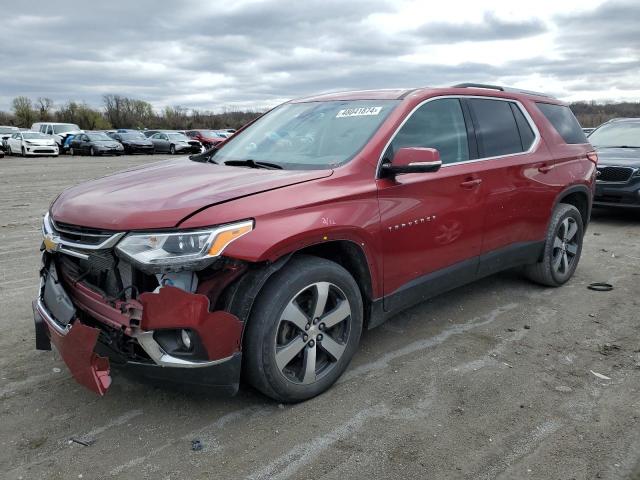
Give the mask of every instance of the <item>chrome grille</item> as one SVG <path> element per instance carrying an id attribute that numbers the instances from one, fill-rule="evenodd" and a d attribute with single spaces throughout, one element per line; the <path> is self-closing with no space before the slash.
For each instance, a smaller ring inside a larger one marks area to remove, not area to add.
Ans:
<path id="1" fill-rule="evenodd" d="M 598 168 L 599 174 L 597 180 L 604 182 L 612 182 L 623 183 L 628 181 L 634 173 L 634 169 L 629 167 L 613 166 L 603 166 Z"/>

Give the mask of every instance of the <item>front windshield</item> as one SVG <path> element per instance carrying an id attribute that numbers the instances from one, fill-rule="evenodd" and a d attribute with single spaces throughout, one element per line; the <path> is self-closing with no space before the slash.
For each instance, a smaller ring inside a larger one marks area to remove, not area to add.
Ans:
<path id="1" fill-rule="evenodd" d="M 181 141 L 188 141 L 188 139 L 184 134 L 176 133 L 171 133 L 167 134 L 170 140 Z"/>
<path id="2" fill-rule="evenodd" d="M 221 148 L 213 158 L 217 162 L 252 160 L 256 162 L 267 162 L 291 169 L 316 169 L 331 168 L 345 163 L 361 150 L 399 101 L 393 100 L 350 100 L 284 104 L 265 115 Z"/>
<path id="3" fill-rule="evenodd" d="M 616 122 L 611 124 L 603 125 L 589 135 L 589 141 L 593 146 L 602 148 L 611 147 L 636 147 L 640 148 L 640 122 Z"/>
<path id="4" fill-rule="evenodd" d="M 61 124 L 59 125 L 55 125 L 54 124 L 53 129 L 56 134 L 79 130 L 78 126 L 74 124 Z"/>
<path id="5" fill-rule="evenodd" d="M 25 132 L 27 133 L 23 133 L 23 135 L 24 139 L 46 139 L 51 138 L 38 132 Z"/>
<path id="6" fill-rule="evenodd" d="M 107 135 L 103 133 L 92 133 L 87 135 L 90 141 L 113 141 L 113 139 Z"/>

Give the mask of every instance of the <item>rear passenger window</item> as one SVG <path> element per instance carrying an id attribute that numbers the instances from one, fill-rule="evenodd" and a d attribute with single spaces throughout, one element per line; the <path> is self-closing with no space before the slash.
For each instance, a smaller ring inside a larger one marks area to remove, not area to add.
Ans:
<path id="1" fill-rule="evenodd" d="M 535 103 L 540 110 L 561 136 L 567 144 L 578 144 L 589 143 L 577 120 L 569 108 L 565 106 L 561 105 L 541 103 Z"/>
<path id="2" fill-rule="evenodd" d="M 535 135 L 529 123 L 526 119 L 520 108 L 516 104 L 510 103 L 513 112 L 520 135 L 522 147 L 523 151 L 528 151 L 531 147 L 535 139 Z"/>
<path id="3" fill-rule="evenodd" d="M 440 99 L 425 103 L 415 111 L 402 127 L 394 139 L 391 145 L 394 152 L 403 147 L 415 147 L 434 148 L 438 150 L 443 164 L 459 162 L 469 160 L 469 148 L 466 127 L 460 101 L 456 99 Z"/>
<path id="4" fill-rule="evenodd" d="M 497 100 L 472 98 L 468 100 L 474 114 L 480 153 L 480 157 L 493 157 L 519 153 L 524 151 L 518 127 L 511 106 L 512 102 Z"/>

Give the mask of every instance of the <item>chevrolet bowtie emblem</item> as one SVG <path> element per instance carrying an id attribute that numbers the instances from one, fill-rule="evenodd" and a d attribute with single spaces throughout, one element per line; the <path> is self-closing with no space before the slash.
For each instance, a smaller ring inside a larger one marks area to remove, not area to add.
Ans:
<path id="1" fill-rule="evenodd" d="M 48 234 L 44 236 L 43 241 L 46 251 L 53 253 L 57 251 L 59 247 L 58 239 L 52 235 Z"/>

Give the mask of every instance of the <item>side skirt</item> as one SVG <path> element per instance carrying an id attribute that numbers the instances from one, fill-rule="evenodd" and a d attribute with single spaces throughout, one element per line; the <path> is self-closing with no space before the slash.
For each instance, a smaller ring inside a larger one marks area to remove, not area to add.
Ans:
<path id="1" fill-rule="evenodd" d="M 539 261 L 544 248 L 544 241 L 538 242 L 520 242 L 455 264 L 412 280 L 387 296 L 373 300 L 368 328 L 371 329 L 383 323 L 389 318 L 408 308 L 441 294 L 484 277 L 515 267 L 535 263 Z"/>

